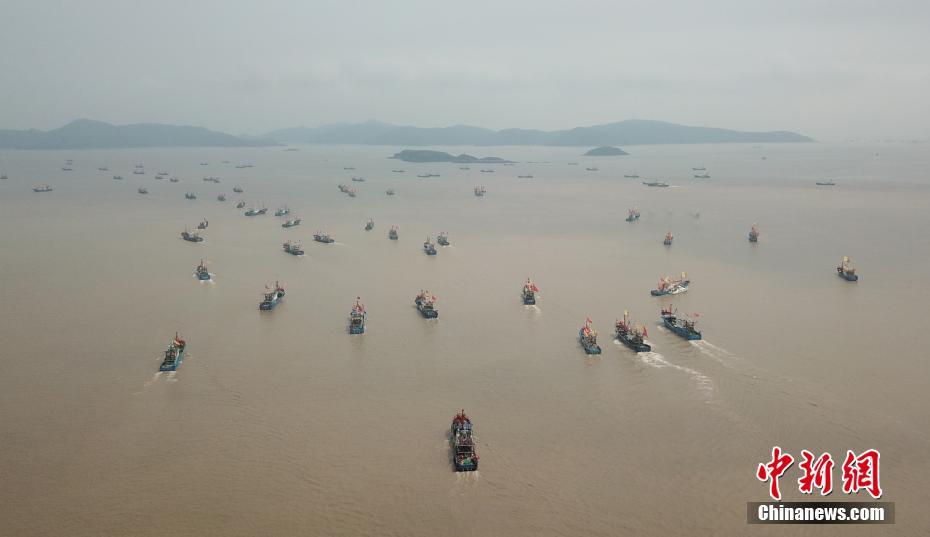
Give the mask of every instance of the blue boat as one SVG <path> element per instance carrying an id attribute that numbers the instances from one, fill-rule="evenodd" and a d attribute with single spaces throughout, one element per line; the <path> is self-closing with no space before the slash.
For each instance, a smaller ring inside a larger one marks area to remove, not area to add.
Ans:
<path id="1" fill-rule="evenodd" d="M 388 236 L 390 240 L 398 240 L 398 231 L 396 226 L 392 226 L 389 232 Z"/>
<path id="2" fill-rule="evenodd" d="M 313 235 L 314 241 L 328 244 L 336 242 L 331 238 L 328 234 L 322 233 L 318 231 L 318 232 Z"/>
<path id="3" fill-rule="evenodd" d="M 423 247 L 424 252 L 428 255 L 432 256 L 438 254 L 434 244 L 429 238 L 424 242 Z"/>
<path id="4" fill-rule="evenodd" d="M 539 288 L 528 277 L 522 290 L 522 296 L 524 305 L 536 305 L 536 295 L 539 291 Z"/>
<path id="5" fill-rule="evenodd" d="M 758 242 L 759 234 L 759 230 L 757 226 L 757 224 L 753 224 L 749 233 L 749 242 L 755 243 Z"/>
<path id="6" fill-rule="evenodd" d="M 185 194 L 185 198 L 189 200 L 193 200 L 197 199 L 197 195 L 192 192 L 188 192 Z"/>
<path id="7" fill-rule="evenodd" d="M 634 222 L 640 219 L 640 213 L 638 209 L 634 208 L 633 208 L 628 211 L 628 216 L 626 219 L 627 222 Z"/>
<path id="8" fill-rule="evenodd" d="M 246 216 L 253 217 L 251 216 L 263 215 L 267 213 L 267 208 L 262 207 L 264 208 L 257 209 L 253 208 L 249 208 L 244 214 Z"/>
<path id="9" fill-rule="evenodd" d="M 667 232 L 667 233 L 664 239 L 663 244 L 666 246 L 671 246 L 673 241 L 673 236 L 671 232 Z"/>
<path id="10" fill-rule="evenodd" d="M 683 293 L 688 291 L 690 283 L 690 280 L 686 279 L 686 274 L 682 273 L 680 278 L 664 277 L 660 278 L 657 289 L 650 290 L 651 296 L 662 296 L 673 295 Z"/>
<path id="11" fill-rule="evenodd" d="M 186 345 L 185 340 L 179 338 L 177 332 L 175 336 L 169 344 L 168 348 L 165 352 L 163 361 L 159 369 L 161 371 L 176 371 L 180 366 L 183 360 L 184 352 Z"/>
<path id="12" fill-rule="evenodd" d="M 455 470 L 459 472 L 474 471 L 478 470 L 479 458 L 475 450 L 475 440 L 472 433 L 473 429 L 470 418 L 463 411 L 454 416 L 451 427 L 452 444 L 453 452 L 453 461 Z"/>
<path id="13" fill-rule="evenodd" d="M 289 219 L 285 221 L 282 225 L 283 228 L 287 228 L 294 227 L 300 224 L 302 220 L 300 218 L 297 218 L 293 219 Z"/>
<path id="14" fill-rule="evenodd" d="M 434 304 L 436 299 L 436 297 L 429 292 L 421 290 L 415 298 L 414 302 L 418 310 L 424 318 L 430 319 L 431 318 L 438 318 L 439 313 Z"/>
<path id="15" fill-rule="evenodd" d="M 283 243 L 283 249 L 285 252 L 295 256 L 301 256 L 305 253 L 301 246 L 300 241 L 287 241 Z"/>
<path id="16" fill-rule="evenodd" d="M 671 304 L 668 307 L 661 310 L 661 318 L 665 327 L 681 337 L 688 340 L 702 340 L 702 334 L 695 329 L 695 320 L 688 318 L 683 319 L 677 316 L 677 312 L 673 310 Z"/>
<path id="17" fill-rule="evenodd" d="M 437 243 L 442 246 L 449 246 L 450 244 L 449 240 L 448 239 L 448 234 L 445 232 L 441 232 L 437 237 Z"/>
<path id="18" fill-rule="evenodd" d="M 211 280 L 212 277 L 202 259 L 200 263 L 196 269 L 196 275 L 198 279 L 202 281 Z"/>
<path id="19" fill-rule="evenodd" d="M 587 355 L 588 354 L 601 354 L 601 349 L 597 343 L 597 331 L 591 327 L 592 320 L 587 319 L 583 327 L 579 331 L 579 340 Z"/>
<path id="20" fill-rule="evenodd" d="M 285 205 L 284 207 L 278 209 L 274 214 L 274 215 L 279 217 L 288 215 L 290 212 L 289 208 Z"/>
<path id="21" fill-rule="evenodd" d="M 856 273 L 856 269 L 852 267 L 849 263 L 849 258 L 844 255 L 841 265 L 837 267 L 837 272 L 838 276 L 848 281 L 858 281 L 859 277 Z"/>
<path id="22" fill-rule="evenodd" d="M 263 294 L 263 299 L 259 305 L 259 309 L 263 311 L 271 310 L 282 300 L 285 295 L 284 287 L 276 281 L 274 289 L 270 291 L 267 285 L 265 291 Z"/>
<path id="23" fill-rule="evenodd" d="M 622 343 L 636 352 L 647 352 L 651 351 L 651 346 L 645 342 L 644 338 L 649 336 L 645 327 L 634 326 L 629 320 L 629 313 L 625 309 L 623 319 L 616 322 L 616 338 Z"/>
<path id="24" fill-rule="evenodd" d="M 192 233 L 186 230 L 181 233 L 181 238 L 186 241 L 198 243 L 199 242 L 203 242 L 204 238 L 197 233 Z"/>
<path id="25" fill-rule="evenodd" d="M 365 231 L 371 231 L 374 227 L 374 223 L 373 219 L 370 218 L 364 227 Z"/>
<path id="26" fill-rule="evenodd" d="M 350 313 L 348 330 L 350 334 L 363 334 L 365 331 L 365 324 L 367 317 L 367 313 L 363 304 L 360 303 L 360 297 L 357 297 L 357 300 Z"/>

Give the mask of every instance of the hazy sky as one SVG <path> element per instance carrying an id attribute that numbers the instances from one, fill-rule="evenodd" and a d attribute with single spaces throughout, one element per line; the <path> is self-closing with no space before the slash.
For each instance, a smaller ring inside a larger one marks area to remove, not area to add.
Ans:
<path id="1" fill-rule="evenodd" d="M 118 123 L 159 122 L 201 125 L 233 133 L 260 133 L 281 127 L 373 119 L 422 126 L 469 124 L 494 128 L 517 127 L 552 129 L 638 118 L 749 130 L 795 130 L 822 140 L 930 137 L 930 0 L 900 1 L 590 1 L 500 0 L 262 1 L 135 0 L 0 1 L 0 128 L 54 128 L 80 116 Z"/>

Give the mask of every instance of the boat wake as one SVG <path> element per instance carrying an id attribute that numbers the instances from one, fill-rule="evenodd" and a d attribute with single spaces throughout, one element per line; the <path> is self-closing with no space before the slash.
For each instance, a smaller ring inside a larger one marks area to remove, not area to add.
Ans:
<path id="1" fill-rule="evenodd" d="M 697 386 L 700 391 L 706 395 L 710 395 L 714 390 L 713 382 L 709 377 L 698 371 L 688 367 L 672 363 L 666 360 L 661 354 L 653 352 L 644 352 L 642 353 L 637 353 L 643 363 L 659 369 L 669 367 L 686 373 Z"/>
<path id="2" fill-rule="evenodd" d="M 459 472 L 455 472 L 456 476 L 456 484 L 468 484 L 477 483 L 480 479 L 480 471 L 476 470 L 477 471 Z"/>
<path id="3" fill-rule="evenodd" d="M 705 340 L 693 340 L 689 343 L 696 348 L 702 354 L 713 359 L 718 362 L 725 365 L 730 365 L 739 358 L 732 353 Z"/>
<path id="4" fill-rule="evenodd" d="M 166 379 L 167 382 L 177 382 L 178 380 L 177 375 L 177 371 L 169 371 L 171 372 L 167 372 Z"/>

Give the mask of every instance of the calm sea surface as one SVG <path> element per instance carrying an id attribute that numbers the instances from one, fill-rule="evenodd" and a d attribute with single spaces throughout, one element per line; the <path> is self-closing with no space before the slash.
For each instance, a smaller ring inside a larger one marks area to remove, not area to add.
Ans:
<path id="1" fill-rule="evenodd" d="M 930 307 L 930 145 L 764 145 L 633 146 L 626 157 L 579 157 L 580 148 L 435 148 L 520 161 L 482 174 L 480 165 L 403 163 L 385 158 L 402 147 L 307 146 L 287 153 L 279 148 L 0 152 L 0 263 L 0 534 L 21 536 L 179 535 L 202 536 L 317 535 L 439 536 L 785 535 L 788 527 L 746 525 L 746 502 L 767 500 L 767 485 L 755 480 L 755 469 L 777 444 L 799 459 L 801 449 L 833 453 L 835 488 L 845 451 L 880 450 L 883 500 L 897 502 L 895 526 L 792 526 L 791 535 L 919 535 L 930 529 L 930 437 L 928 325 Z M 452 415 L 463 407 L 475 422 L 481 466 L 476 474 L 453 473 L 447 434 Z M 705 341 L 689 343 L 658 326 L 659 308 L 672 302 L 681 312 L 698 312 Z M 625 310 L 648 327 L 653 353 L 637 354 L 612 341 L 613 323 Z M 176 330 L 188 341 L 188 356 L 177 373 L 157 373 L 162 352 Z M 684 272 L 693 280 L 690 292 L 667 300 L 649 296 L 659 277 Z M 593 318 L 604 354 L 586 358 L 576 339 L 585 317 Z M 422 320 L 411 303 L 420 288 L 438 294 L 439 320 Z M 262 289 L 277 280 L 287 285 L 287 297 L 272 313 L 257 310 Z M 370 314 L 365 335 L 347 335 L 347 314 L 358 295 Z M 425 237 L 448 231 L 451 245 L 430 258 L 420 251 Z M 529 275 L 543 290 L 537 307 L 523 306 L 518 292 Z M 200 245 L 179 240 L 179 233 L 204 218 L 211 222 Z M 856 284 L 836 278 L 835 267 L 848 254 L 862 276 Z M 271 212 L 286 203 L 304 224 L 285 231 Z M 780 481 L 787 500 L 799 500 L 797 464 Z M 239 200 L 270 208 L 267 216 L 248 218 L 233 206 Z M 305 257 L 283 254 L 282 241 L 303 240 Z M 216 278 L 201 284 L 192 273 L 202 258 Z M 331 246 L 311 241 L 318 228 L 337 239 Z M 354 200 L 336 190 L 341 181 L 360 190 Z M 629 207 L 643 212 L 639 223 L 623 222 Z M 762 232 L 758 245 L 746 241 L 754 221 Z M 692 179 L 692 167 L 705 166 L 712 179 Z M 671 188 L 647 188 L 641 180 L 669 180 Z M 35 194 L 30 188 L 47 182 L 55 191 Z M 667 230 L 676 235 L 672 248 L 661 245 Z M 399 227 L 399 241 L 386 239 L 392 223 Z M 820 178 L 836 180 L 836 187 L 815 187 Z M 481 183 L 488 189 L 483 199 L 471 193 Z M 163 170 L 182 181 L 155 180 Z M 132 175 L 136 163 L 145 164 L 146 175 Z M 829 500 L 851 500 L 838 489 Z"/>

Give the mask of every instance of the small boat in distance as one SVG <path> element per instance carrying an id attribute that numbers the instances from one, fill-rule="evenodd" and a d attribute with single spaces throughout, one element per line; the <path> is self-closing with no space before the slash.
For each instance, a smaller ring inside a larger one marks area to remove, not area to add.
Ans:
<path id="1" fill-rule="evenodd" d="M 392 226 L 390 230 L 389 229 L 388 238 L 391 240 L 398 240 L 398 230 L 396 226 Z"/>
<path id="2" fill-rule="evenodd" d="M 419 290 L 421 291 L 416 296 L 414 302 L 418 310 L 424 318 L 438 318 L 438 310 L 436 310 L 434 305 L 437 298 L 428 291 Z"/>
<path id="3" fill-rule="evenodd" d="M 405 170 L 399 169 L 401 170 L 392 170 L 393 173 L 405 173 Z"/>
<path id="4" fill-rule="evenodd" d="M 329 235 L 325 233 L 318 231 L 313 235 L 314 241 L 329 244 L 335 242 L 333 238 Z"/>
<path id="5" fill-rule="evenodd" d="M 365 330 L 365 324 L 367 317 L 367 313 L 363 304 L 360 303 L 360 297 L 357 297 L 356 303 L 355 303 L 350 312 L 348 330 L 350 334 L 363 334 Z"/>
<path id="6" fill-rule="evenodd" d="M 179 178 L 175 177 L 172 177 L 168 180 L 173 183 L 177 183 L 179 182 Z"/>
<path id="7" fill-rule="evenodd" d="M 706 167 L 694 167 L 693 166 L 692 171 L 706 171 Z"/>
<path id="8" fill-rule="evenodd" d="M 156 173 L 156 177 L 164 177 L 169 175 L 168 172 L 164 171 L 162 171 Z"/>
<path id="9" fill-rule="evenodd" d="M 615 327 L 616 329 L 616 338 L 622 343 L 636 352 L 651 352 L 651 346 L 645 342 L 645 338 L 649 336 L 645 326 L 634 326 L 629 320 L 629 313 L 626 309 L 622 319 L 617 320 Z"/>
<path id="10" fill-rule="evenodd" d="M 353 167 L 345 167 L 342 169 L 347 170 L 355 170 L 355 168 Z"/>
<path id="11" fill-rule="evenodd" d="M 666 235 L 663 244 L 666 246 L 671 246 L 673 241 L 673 236 L 671 232 L 669 230 Z"/>
<path id="12" fill-rule="evenodd" d="M 245 207 L 245 205 L 246 205 L 244 201 L 240 201 L 236 204 L 236 208 L 239 209 L 241 209 Z"/>
<path id="13" fill-rule="evenodd" d="M 628 216 L 626 219 L 627 222 L 634 222 L 640 219 L 640 213 L 638 209 L 636 208 L 631 208 L 628 212 Z"/>
<path id="14" fill-rule="evenodd" d="M 539 291 L 539 289 L 535 283 L 528 277 L 523 287 L 522 292 L 522 297 L 524 305 L 536 305 L 536 295 Z"/>
<path id="15" fill-rule="evenodd" d="M 221 202 L 225 202 L 226 200 L 226 196 L 223 194 L 221 194 L 217 196 L 217 200 Z"/>
<path id="16" fill-rule="evenodd" d="M 266 285 L 262 300 L 259 305 L 259 309 L 263 311 L 267 311 L 271 310 L 282 300 L 285 295 L 285 291 L 283 285 L 276 281 L 273 289 Z"/>
<path id="17" fill-rule="evenodd" d="M 146 187 L 139 187 L 137 191 L 139 194 L 143 194 L 144 195 L 149 193 Z"/>
<path id="18" fill-rule="evenodd" d="M 275 211 L 274 215 L 279 217 L 288 215 L 290 212 L 289 208 L 286 205 L 282 207 Z"/>
<path id="19" fill-rule="evenodd" d="M 355 189 L 350 189 L 346 192 L 348 196 L 353 198 L 357 196 L 357 190 Z"/>
<path id="20" fill-rule="evenodd" d="M 287 241 L 283 243 L 283 249 L 285 252 L 295 256 L 301 256 L 305 253 L 301 246 L 300 241 Z"/>
<path id="21" fill-rule="evenodd" d="M 683 293 L 688 291 L 690 283 L 684 271 L 679 278 L 665 277 L 660 278 L 657 289 L 650 290 L 651 296 L 662 296 L 673 295 Z"/>
<path id="22" fill-rule="evenodd" d="M 365 182 L 365 179 L 362 177 L 357 176 L 353 176 L 352 178 L 351 176 L 351 180 L 355 182 Z"/>
<path id="23" fill-rule="evenodd" d="M 635 174 L 631 174 L 633 175 L 624 175 L 624 178 L 631 178 L 635 179 L 640 178 L 640 176 Z"/>
<path id="24" fill-rule="evenodd" d="M 586 171 L 598 171 L 600 170 L 596 167 L 588 167 L 587 166 Z"/>
<path id="25" fill-rule="evenodd" d="M 237 185 L 233 189 L 234 192 L 239 193 L 243 193 L 244 191 L 242 187 Z"/>
<path id="26" fill-rule="evenodd" d="M 475 441 L 472 433 L 473 427 L 470 419 L 463 410 L 454 416 L 451 426 L 451 443 L 453 451 L 453 459 L 454 467 L 457 472 L 478 471 L 479 458 L 475 450 Z"/>
<path id="27" fill-rule="evenodd" d="M 751 227 L 748 238 L 749 238 L 749 242 L 755 243 L 758 242 L 759 235 L 760 233 L 757 224 L 754 223 Z"/>
<path id="28" fill-rule="evenodd" d="M 821 186 L 834 186 L 837 184 L 831 180 L 827 180 L 825 181 L 818 181 L 817 180 L 816 185 Z"/>
<path id="29" fill-rule="evenodd" d="M 199 230 L 203 230 L 207 228 L 209 224 L 207 220 L 205 219 L 204 219 L 198 224 L 197 229 Z"/>
<path id="30" fill-rule="evenodd" d="M 851 266 L 849 258 L 850 257 L 844 256 L 840 265 L 836 268 L 838 276 L 848 281 L 858 281 L 859 277 L 857 273 L 856 274 L 856 269 Z"/>
<path id="31" fill-rule="evenodd" d="M 186 230 L 181 233 L 181 238 L 186 241 L 191 242 L 199 243 L 204 241 L 204 238 L 195 232 L 193 233 Z"/>
<path id="32" fill-rule="evenodd" d="M 385 191 L 386 195 L 391 196 L 395 195 L 395 190 L 392 188 L 390 188 Z"/>
<path id="33" fill-rule="evenodd" d="M 532 175 L 519 175 L 516 177 L 523 179 L 531 179 L 535 177 Z"/>
<path id="34" fill-rule="evenodd" d="M 705 173 L 701 174 L 694 174 L 693 177 L 699 179 L 708 179 L 712 177 L 709 174 Z"/>
<path id="35" fill-rule="evenodd" d="M 588 354 L 601 354 L 601 349 L 597 343 L 597 331 L 591 327 L 592 323 L 591 318 L 587 318 L 583 326 L 579 331 L 579 340 L 587 355 Z"/>
<path id="36" fill-rule="evenodd" d="M 139 168 L 135 168 L 137 169 L 134 169 L 133 174 L 140 175 L 144 175 L 145 173 L 144 169 Z"/>
<path id="37" fill-rule="evenodd" d="M 300 219 L 302 218 L 296 218 L 294 219 L 289 219 L 285 221 L 282 225 L 283 228 L 289 228 L 294 227 L 300 224 L 302 220 Z"/>
<path id="38" fill-rule="evenodd" d="M 67 172 L 73 171 L 73 168 L 69 166 L 64 166 L 66 167 L 62 167 L 62 171 L 69 171 Z"/>
<path id="39" fill-rule="evenodd" d="M 44 186 L 33 187 L 33 191 L 36 192 L 50 192 L 54 189 L 48 185 L 44 185 Z"/>
<path id="40" fill-rule="evenodd" d="M 435 245 L 428 236 L 423 245 L 423 249 L 426 255 L 433 256 L 437 254 L 437 250 L 436 250 Z"/>
<path id="41" fill-rule="evenodd" d="M 166 371 L 164 372 L 176 371 L 180 366 L 183 360 L 183 356 L 186 346 L 186 341 L 180 338 L 177 331 L 164 354 L 163 361 L 159 367 L 159 371 Z"/>
<path id="42" fill-rule="evenodd" d="M 474 195 L 478 197 L 482 197 L 484 196 L 486 192 L 486 188 L 483 186 L 476 186 L 474 189 Z"/>
<path id="43" fill-rule="evenodd" d="M 185 194 L 185 198 L 189 200 L 193 200 L 197 199 L 197 195 L 192 192 L 188 192 Z"/>
<path id="44" fill-rule="evenodd" d="M 98 167 L 98 171 L 108 171 L 108 167 L 104 166 L 100 167 Z"/>
<path id="45" fill-rule="evenodd" d="M 436 242 L 441 246 L 449 246 L 450 244 L 449 240 L 448 239 L 448 234 L 445 232 L 441 232 L 437 235 L 437 239 Z"/>
<path id="46" fill-rule="evenodd" d="M 253 207 L 248 209 L 244 214 L 246 216 L 253 217 L 251 216 L 263 215 L 267 213 L 267 208 L 264 207 L 257 209 Z"/>
<path id="47" fill-rule="evenodd" d="M 459 167 L 460 170 L 470 170 L 470 167 L 466 166 L 462 167 Z"/>
<path id="48" fill-rule="evenodd" d="M 493 169 L 480 169 L 480 172 L 483 173 L 493 173 L 496 171 Z"/>
<path id="49" fill-rule="evenodd" d="M 198 279 L 202 281 L 210 280 L 212 277 L 204 263 L 203 259 L 201 259 L 200 264 L 195 268 L 195 273 Z"/>
<path id="50" fill-rule="evenodd" d="M 687 318 L 683 319 L 678 316 L 676 311 L 674 311 L 671 304 L 666 308 L 662 308 L 660 314 L 664 326 L 681 337 L 688 340 L 702 340 L 702 334 L 695 329 L 695 322 L 694 317 L 699 317 L 697 313 L 693 314 Z"/>
<path id="51" fill-rule="evenodd" d="M 371 231 L 374 227 L 374 223 L 373 219 L 370 218 L 364 227 L 365 231 Z"/>
<path id="52" fill-rule="evenodd" d="M 665 182 L 655 181 L 651 181 L 649 182 L 645 182 L 641 183 L 643 184 L 650 187 L 670 187 L 669 183 Z"/>

